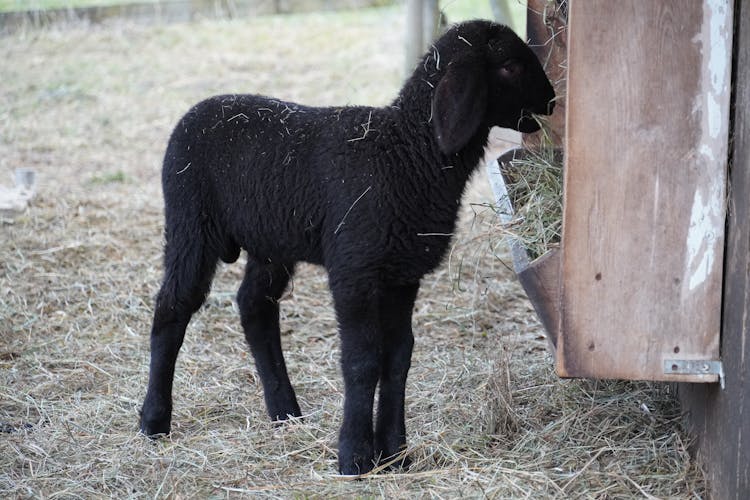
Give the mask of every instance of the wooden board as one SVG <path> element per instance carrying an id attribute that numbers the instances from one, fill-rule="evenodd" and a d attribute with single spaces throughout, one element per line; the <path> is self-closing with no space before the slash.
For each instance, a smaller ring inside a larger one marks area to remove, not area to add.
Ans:
<path id="1" fill-rule="evenodd" d="M 727 237 L 721 355 L 726 375 L 724 391 L 715 385 L 681 384 L 678 391 L 692 432 L 698 438 L 697 447 L 707 478 L 712 498 L 744 500 L 750 497 L 750 322 L 750 216 L 750 108 L 750 3 L 737 2 L 735 27 L 736 69 L 734 78 L 733 157 L 730 176 L 728 231 Z"/>
<path id="2" fill-rule="evenodd" d="M 726 1 L 646 2 L 638 0 L 622 0 L 615 2 L 571 2 L 568 31 L 568 85 L 563 242 L 562 334 L 558 342 L 557 367 L 560 376 L 714 382 L 716 375 L 673 375 L 664 371 L 665 360 L 716 360 L 719 350 L 731 45 L 731 8 Z"/>

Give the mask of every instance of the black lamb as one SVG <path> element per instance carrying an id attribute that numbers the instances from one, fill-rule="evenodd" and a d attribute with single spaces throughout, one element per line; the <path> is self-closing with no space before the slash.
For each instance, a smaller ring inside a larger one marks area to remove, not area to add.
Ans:
<path id="1" fill-rule="evenodd" d="M 151 339 L 151 358 L 148 388 L 141 414 L 141 431 L 149 437 L 170 432 L 174 367 L 187 324 L 207 295 L 218 260 L 235 262 L 242 248 L 248 253 L 245 276 L 237 295 L 242 325 L 262 383 L 267 410 L 274 421 L 301 415 L 281 351 L 278 302 L 300 260 L 326 267 L 341 338 L 341 358 L 345 395 L 343 420 L 339 437 L 339 471 L 343 474 L 362 474 L 379 462 L 396 456 L 406 464 L 404 410 L 405 385 L 413 346 L 411 315 L 421 278 L 440 264 L 449 246 L 465 184 L 482 157 L 489 130 L 494 125 L 532 133 L 539 128 L 531 114 L 550 114 L 555 93 L 534 53 L 509 28 L 487 21 L 470 21 L 453 27 L 434 43 L 391 105 L 381 108 L 357 106 L 315 108 L 255 95 L 226 95 L 209 98 L 193 107 L 173 130 L 165 155 L 162 176 L 165 210 L 164 279 L 156 299 Z M 373 427 L 374 394 L 380 384 L 376 423 Z"/>

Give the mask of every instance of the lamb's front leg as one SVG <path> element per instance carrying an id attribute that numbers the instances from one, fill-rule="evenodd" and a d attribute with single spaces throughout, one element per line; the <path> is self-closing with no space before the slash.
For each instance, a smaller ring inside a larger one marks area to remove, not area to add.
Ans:
<path id="1" fill-rule="evenodd" d="M 375 433 L 375 453 L 381 462 L 388 462 L 404 451 L 406 446 L 405 411 L 405 386 L 410 365 L 414 339 L 411 326 L 413 308 L 419 285 L 415 284 L 410 286 L 392 287 L 383 292 L 380 302 L 380 319 L 383 336 L 383 353 L 380 377 L 380 392 Z M 405 455 L 396 464 L 406 467 L 411 462 Z"/>
<path id="2" fill-rule="evenodd" d="M 374 467 L 373 444 L 373 402 L 380 371 L 382 339 L 378 326 L 377 307 L 377 300 L 374 294 L 348 287 L 333 288 L 334 298 L 341 338 L 341 361 L 344 384 L 344 414 L 339 436 L 339 473 L 346 475 L 358 475 L 369 471 Z"/>

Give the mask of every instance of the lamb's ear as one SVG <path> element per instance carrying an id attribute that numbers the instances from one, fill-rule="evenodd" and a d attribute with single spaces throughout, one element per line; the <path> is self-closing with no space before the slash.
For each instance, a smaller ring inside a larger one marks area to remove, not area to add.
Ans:
<path id="1" fill-rule="evenodd" d="M 434 122 L 434 129 L 440 149 L 447 154 L 454 154 L 464 147 L 476 132 L 483 119 L 487 102 L 487 86 L 484 65 L 475 58 L 453 62 L 447 69 L 446 73 L 438 83 L 434 96 L 432 107 L 432 118 Z"/>

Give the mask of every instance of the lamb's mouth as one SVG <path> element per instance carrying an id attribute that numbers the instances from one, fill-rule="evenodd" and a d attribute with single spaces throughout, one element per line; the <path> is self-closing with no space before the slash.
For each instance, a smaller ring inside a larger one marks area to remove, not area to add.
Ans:
<path id="1" fill-rule="evenodd" d="M 527 110 L 523 110 L 521 117 L 518 122 L 517 126 L 517 130 L 523 133 L 532 133 L 537 131 L 541 128 L 539 123 L 537 119 Z"/>

